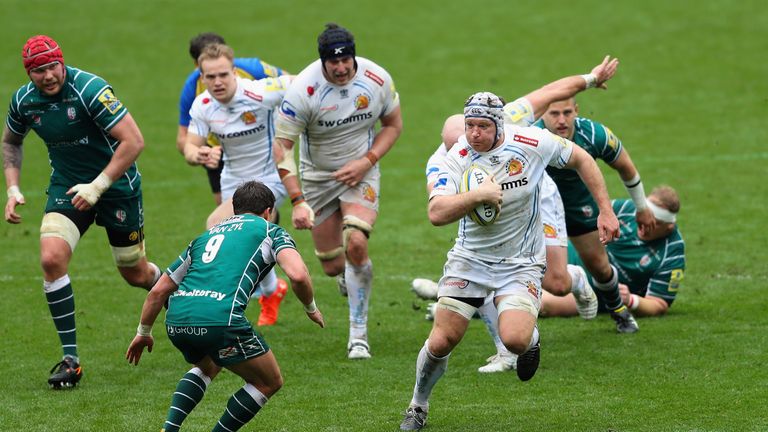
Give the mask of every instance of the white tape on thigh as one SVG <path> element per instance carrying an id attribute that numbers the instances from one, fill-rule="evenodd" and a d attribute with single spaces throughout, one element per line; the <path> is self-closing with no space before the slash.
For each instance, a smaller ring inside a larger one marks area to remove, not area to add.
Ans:
<path id="1" fill-rule="evenodd" d="M 324 261 L 329 261 L 334 259 L 339 256 L 344 252 L 344 247 L 340 246 L 336 248 L 329 251 L 322 252 L 315 249 L 315 254 L 319 260 Z"/>
<path id="2" fill-rule="evenodd" d="M 344 249 L 346 250 L 349 239 L 353 231 L 357 230 L 362 232 L 367 239 L 373 231 L 373 226 L 372 226 L 363 220 L 355 216 L 351 215 L 345 215 L 342 222 L 343 224 L 343 241 Z"/>
<path id="3" fill-rule="evenodd" d="M 532 299 L 530 295 L 521 295 L 511 294 L 513 295 L 508 295 L 501 299 L 497 306 L 499 317 L 505 310 L 514 310 L 527 312 L 536 317 L 538 316 L 539 309 Z"/>
<path id="4" fill-rule="evenodd" d="M 118 267 L 133 267 L 146 255 L 144 245 L 144 240 L 140 243 L 135 245 L 124 247 L 118 247 L 112 246 L 112 252 L 115 263 Z"/>
<path id="5" fill-rule="evenodd" d="M 447 297 L 439 297 L 437 304 L 437 308 L 448 310 L 456 313 L 469 320 L 473 317 L 477 308 L 469 304 L 453 298 Z"/>
<path id="6" fill-rule="evenodd" d="M 69 245 L 73 253 L 80 238 L 80 234 L 78 229 L 74 222 L 62 214 L 60 213 L 53 212 L 44 214 L 40 229 L 40 238 L 51 237 L 56 237 L 65 240 Z"/>

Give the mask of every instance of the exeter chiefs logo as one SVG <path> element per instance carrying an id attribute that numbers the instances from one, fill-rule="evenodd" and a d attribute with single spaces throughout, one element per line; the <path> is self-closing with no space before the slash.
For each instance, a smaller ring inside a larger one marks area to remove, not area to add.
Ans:
<path id="1" fill-rule="evenodd" d="M 374 189 L 370 185 L 366 184 L 363 185 L 363 198 L 368 201 L 372 203 L 376 203 L 376 193 Z"/>
<path id="2" fill-rule="evenodd" d="M 521 173 L 524 167 L 524 163 L 521 161 L 517 159 L 511 159 L 508 163 L 506 168 L 510 176 L 513 176 Z"/>
<path id="3" fill-rule="evenodd" d="M 368 108 L 369 104 L 369 99 L 367 95 L 361 94 L 356 97 L 355 102 L 355 106 L 357 110 L 362 110 Z"/>
<path id="4" fill-rule="evenodd" d="M 533 282 L 531 281 L 527 281 L 526 284 L 528 293 L 533 297 L 537 299 L 539 298 L 539 293 L 537 288 Z"/>
<path id="5" fill-rule="evenodd" d="M 557 234 L 556 228 L 551 225 L 545 223 L 544 226 L 544 234 L 546 238 L 556 238 Z"/>
<path id="6" fill-rule="evenodd" d="M 254 123 L 257 121 L 257 117 L 253 111 L 250 111 L 242 113 L 241 118 L 246 125 L 249 125 Z"/>

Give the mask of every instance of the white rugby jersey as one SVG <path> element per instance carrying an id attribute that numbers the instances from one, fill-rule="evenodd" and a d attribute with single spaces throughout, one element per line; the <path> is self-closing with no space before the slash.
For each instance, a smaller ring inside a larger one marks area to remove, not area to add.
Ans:
<path id="1" fill-rule="evenodd" d="M 547 165 L 563 168 L 570 158 L 573 150 L 572 142 L 539 128 L 507 125 L 505 129 L 505 141 L 489 152 L 476 152 L 468 143 L 465 136 L 460 137 L 459 142 L 448 152 L 429 198 L 438 196 L 459 194 L 462 175 L 472 164 L 478 165 L 493 175 L 496 182 L 502 187 L 503 200 L 499 216 L 495 223 L 487 226 L 478 225 L 467 215 L 460 220 L 454 251 L 460 255 L 491 262 L 530 263 L 544 261 L 546 256 L 540 210 L 541 183 Z"/>
<path id="2" fill-rule="evenodd" d="M 219 103 L 207 90 L 196 97 L 190 110 L 191 121 L 189 127 L 189 132 L 206 138 L 211 132 L 216 136 L 222 145 L 224 165 L 222 178 L 249 179 L 256 178 L 264 182 L 280 182 L 272 151 L 272 144 L 274 136 L 274 112 L 278 107 L 290 83 L 290 76 L 284 75 L 276 78 L 267 78 L 256 81 L 241 78 L 237 78 L 237 89 L 231 101 L 226 104 Z"/>
<path id="3" fill-rule="evenodd" d="M 285 95 L 278 119 L 280 129 L 288 131 L 293 135 L 302 135 L 300 150 L 300 170 L 302 177 L 312 180 L 327 180 L 332 178 L 332 172 L 340 168 L 349 161 L 363 157 L 371 147 L 376 133 L 375 124 L 383 116 L 389 114 L 399 106 L 399 98 L 392 79 L 385 70 L 373 62 L 362 57 L 356 57 L 358 68 L 352 80 L 343 86 L 332 84 L 323 77 L 321 60 L 315 61 L 298 74 Z"/>

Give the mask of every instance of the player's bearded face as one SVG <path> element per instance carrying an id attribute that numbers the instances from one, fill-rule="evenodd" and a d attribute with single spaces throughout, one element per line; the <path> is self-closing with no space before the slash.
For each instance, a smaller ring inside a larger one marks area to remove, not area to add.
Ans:
<path id="1" fill-rule="evenodd" d="M 204 60 L 200 65 L 201 73 L 203 77 L 203 81 L 210 94 L 218 101 L 222 103 L 226 103 L 230 101 L 234 95 L 237 87 L 236 76 L 233 63 L 225 57 L 220 57 L 216 59 Z"/>
<path id="2" fill-rule="evenodd" d="M 547 129 L 551 132 L 568 139 L 572 138 L 574 131 L 574 125 L 575 119 L 578 114 L 578 108 L 574 101 L 572 100 L 556 102 L 550 105 L 542 118 Z"/>
<path id="3" fill-rule="evenodd" d="M 329 80 L 331 82 L 338 85 L 343 85 L 348 83 L 354 76 L 355 71 L 354 66 L 354 58 L 351 56 L 339 57 L 341 58 L 329 59 L 324 61 L 324 68 L 326 76 Z"/>
<path id="4" fill-rule="evenodd" d="M 467 118 L 465 122 L 465 128 L 466 138 L 469 144 L 477 151 L 484 152 L 490 150 L 493 146 L 496 136 L 496 128 L 495 124 L 492 120 L 483 118 Z"/>
<path id="5" fill-rule="evenodd" d="M 55 62 L 30 70 L 29 75 L 34 85 L 45 95 L 56 95 L 61 91 L 65 77 L 65 69 L 62 63 L 56 62 Z"/>

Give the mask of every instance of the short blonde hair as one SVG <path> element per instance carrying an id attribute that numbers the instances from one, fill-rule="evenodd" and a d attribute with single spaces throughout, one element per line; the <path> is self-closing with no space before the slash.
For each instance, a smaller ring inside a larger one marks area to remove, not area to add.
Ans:
<path id="1" fill-rule="evenodd" d="M 205 60 L 214 60 L 223 57 L 227 58 L 234 65 L 234 50 L 229 46 L 224 44 L 214 43 L 205 46 L 202 51 L 200 55 L 197 59 L 198 65 L 202 66 L 202 62 Z"/>
<path id="2" fill-rule="evenodd" d="M 673 188 L 667 185 L 661 185 L 654 188 L 649 195 L 657 199 L 660 205 L 675 214 L 679 212 L 680 208 L 680 202 L 678 194 Z"/>

